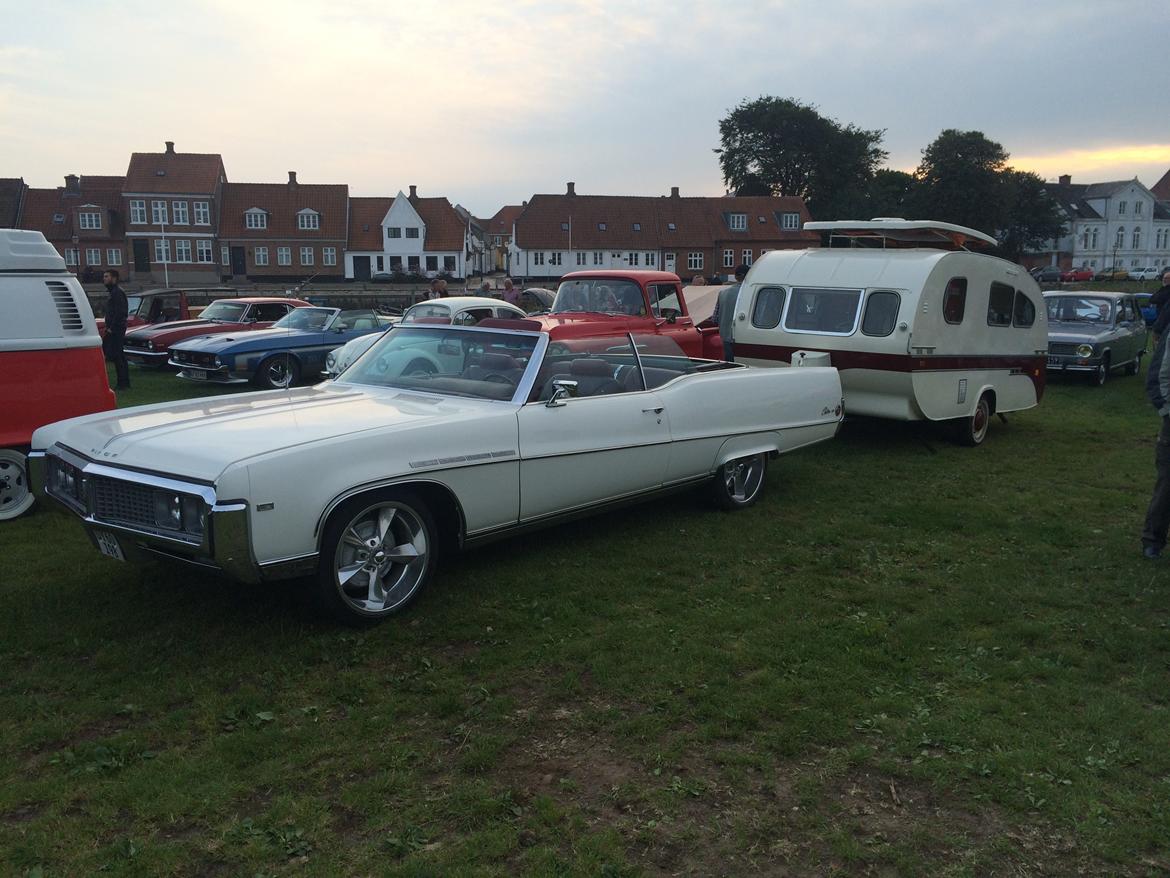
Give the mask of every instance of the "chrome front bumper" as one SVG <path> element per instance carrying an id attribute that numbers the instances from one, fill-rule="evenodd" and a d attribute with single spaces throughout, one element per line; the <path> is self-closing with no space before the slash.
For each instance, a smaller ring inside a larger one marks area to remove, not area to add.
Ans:
<path id="1" fill-rule="evenodd" d="M 1047 368 L 1049 372 L 1072 371 L 1078 371 L 1089 372 L 1096 371 L 1102 359 L 1099 355 L 1086 358 L 1078 357 L 1071 355 L 1051 355 L 1047 355 Z"/>
<path id="2" fill-rule="evenodd" d="M 233 377 L 227 366 L 211 367 L 199 367 L 191 364 L 181 363 L 173 359 L 168 360 L 169 365 L 180 370 L 177 377 L 189 380 L 223 384 L 244 384 L 249 383 L 250 379 L 246 377 Z M 202 373 L 197 375 L 192 373 Z"/>

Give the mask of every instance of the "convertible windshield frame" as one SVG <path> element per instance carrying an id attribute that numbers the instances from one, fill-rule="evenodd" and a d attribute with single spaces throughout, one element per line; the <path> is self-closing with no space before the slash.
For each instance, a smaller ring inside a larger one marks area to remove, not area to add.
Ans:
<path id="1" fill-rule="evenodd" d="M 316 306 L 293 309 L 273 324 L 271 328 L 304 331 L 325 332 L 340 313 L 342 309 Z M 300 326 L 292 325 L 293 321 L 307 321 L 313 314 L 326 314 L 325 322 L 319 327 Z"/>
<path id="2" fill-rule="evenodd" d="M 241 322 L 248 310 L 248 304 L 236 301 L 217 301 L 212 303 L 199 315 L 200 319 L 216 322 L 237 323 Z M 234 312 L 224 315 L 217 315 L 215 308 L 223 311 Z"/>

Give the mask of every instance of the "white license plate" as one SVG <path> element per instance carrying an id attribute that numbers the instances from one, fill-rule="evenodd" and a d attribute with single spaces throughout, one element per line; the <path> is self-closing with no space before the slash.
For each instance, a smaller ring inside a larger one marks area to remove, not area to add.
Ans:
<path id="1" fill-rule="evenodd" d="M 120 561 L 125 561 L 125 557 L 121 549 L 119 542 L 114 534 L 104 531 L 94 531 L 94 537 L 99 550 L 102 554 Z"/>
<path id="2" fill-rule="evenodd" d="M 200 369 L 187 369 L 190 378 L 203 380 L 207 378 L 207 371 Z"/>
<path id="3" fill-rule="evenodd" d="M 1047 362 L 1048 365 L 1060 365 L 1061 361 L 1058 357 L 1048 357 Z"/>

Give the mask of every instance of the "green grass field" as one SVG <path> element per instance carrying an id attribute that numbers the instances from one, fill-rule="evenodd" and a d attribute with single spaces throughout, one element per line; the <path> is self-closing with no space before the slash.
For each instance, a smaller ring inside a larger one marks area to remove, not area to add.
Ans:
<path id="1" fill-rule="evenodd" d="M 402 617 L 360 634 L 320 620 L 295 586 L 244 587 L 173 567 L 135 568 L 99 557 L 76 523 L 45 508 L 0 529 L 0 873 L 20 876 L 151 875 L 1161 875 L 1170 870 L 1170 568 L 1142 560 L 1138 538 L 1152 480 L 1155 419 L 1137 378 L 1116 376 L 1102 389 L 1055 379 L 1041 407 L 994 424 L 983 448 L 957 448 L 927 426 L 851 421 L 836 440 L 774 461 L 763 501 L 741 514 L 718 513 L 688 494 L 527 536 L 448 560 L 430 589 Z M 125 405 L 202 392 L 172 377 L 135 371 Z"/>

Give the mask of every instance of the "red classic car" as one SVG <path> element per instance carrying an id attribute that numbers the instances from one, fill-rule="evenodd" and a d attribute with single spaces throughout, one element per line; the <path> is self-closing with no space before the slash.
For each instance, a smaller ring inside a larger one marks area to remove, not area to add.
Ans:
<path id="1" fill-rule="evenodd" d="M 308 302 L 296 299 L 271 297 L 251 297 L 215 300 L 202 311 L 198 319 L 173 321 L 145 326 L 127 332 L 123 347 L 127 360 L 140 365 L 163 366 L 168 362 L 171 344 L 194 337 L 230 332 L 265 329 L 294 309 L 309 306 Z"/>
<path id="2" fill-rule="evenodd" d="M 1081 282 L 1093 280 L 1095 272 L 1092 268 L 1081 266 L 1083 267 L 1070 269 L 1061 273 L 1060 278 L 1061 282 Z"/>

